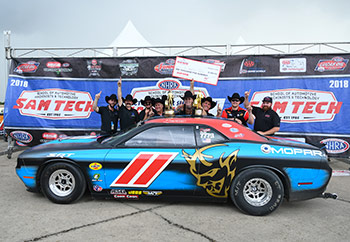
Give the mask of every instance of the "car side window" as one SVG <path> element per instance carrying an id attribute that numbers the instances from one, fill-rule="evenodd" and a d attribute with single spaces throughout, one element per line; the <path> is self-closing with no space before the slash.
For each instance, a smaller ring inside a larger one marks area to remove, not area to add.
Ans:
<path id="1" fill-rule="evenodd" d="M 222 134 L 210 127 L 206 126 L 197 125 L 196 128 L 196 137 L 198 146 L 203 146 L 208 145 L 214 143 L 222 142 L 226 140 L 224 136 Z"/>
<path id="2" fill-rule="evenodd" d="M 150 128 L 136 135 L 124 143 L 126 147 L 186 147 L 193 147 L 196 145 L 195 140 L 193 126 L 177 125 L 179 126 L 162 126 Z"/>

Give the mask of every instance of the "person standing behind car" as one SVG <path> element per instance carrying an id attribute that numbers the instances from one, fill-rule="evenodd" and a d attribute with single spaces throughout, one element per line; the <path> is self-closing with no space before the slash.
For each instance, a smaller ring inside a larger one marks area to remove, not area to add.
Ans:
<path id="1" fill-rule="evenodd" d="M 254 106 L 251 106 L 251 104 L 248 100 L 250 92 L 246 91 L 245 93 L 245 97 L 246 101 L 244 102 L 244 106 L 247 108 L 252 108 L 252 112 L 255 117 L 254 130 L 260 134 L 263 135 L 274 135 L 274 133 L 279 131 L 280 129 L 280 118 L 276 112 L 272 109 L 272 98 L 267 96 L 262 100 L 263 104 L 262 103 L 262 108 Z"/>
<path id="2" fill-rule="evenodd" d="M 131 106 L 136 103 L 138 99 L 134 99 L 129 93 L 125 98 L 122 98 L 122 92 L 121 88 L 122 84 L 122 79 L 120 78 L 118 82 L 118 101 L 119 111 L 120 127 L 121 131 L 123 131 L 127 129 L 131 126 L 139 122 L 140 121 L 138 112 Z"/>
<path id="3" fill-rule="evenodd" d="M 215 107 L 217 103 L 214 101 L 213 101 L 211 97 L 206 97 L 201 100 L 202 108 L 204 112 L 203 116 L 214 116 L 213 114 L 209 113 L 209 110 Z M 216 117 L 220 117 L 221 111 L 222 111 L 219 105 L 218 104 L 217 113 Z"/>
<path id="4" fill-rule="evenodd" d="M 238 123 L 247 126 L 247 123 L 252 124 L 253 124 L 253 119 L 252 115 L 248 111 L 244 109 L 239 106 L 245 99 L 244 97 L 240 97 L 239 93 L 234 93 L 231 97 L 227 97 L 230 102 L 232 106 L 230 108 L 226 108 L 223 112 L 221 117 L 233 120 Z"/>
<path id="5" fill-rule="evenodd" d="M 139 114 L 140 120 L 145 120 L 150 118 L 154 116 L 155 112 L 155 109 L 153 108 L 154 100 L 150 96 L 146 96 L 144 100 L 141 100 L 141 104 L 145 107 Z"/>
<path id="6" fill-rule="evenodd" d="M 184 103 L 180 105 L 177 106 L 175 113 L 177 115 L 193 115 L 194 113 L 194 109 L 193 105 L 195 98 L 196 100 L 196 95 L 194 95 L 194 79 L 192 79 L 190 83 L 190 90 L 185 92 L 183 97 L 179 97 L 183 100 Z"/>
<path id="7" fill-rule="evenodd" d="M 117 100 L 116 94 L 112 94 L 111 96 L 106 96 L 105 99 L 108 104 L 107 106 L 103 106 L 99 107 L 97 105 L 98 101 L 100 98 L 102 91 L 99 92 L 99 93 L 95 95 L 95 99 L 93 103 L 93 110 L 97 113 L 101 115 L 101 134 L 104 135 L 109 135 L 113 134 L 117 131 L 118 119 L 118 112 L 116 108 L 115 107 Z"/>
<path id="8" fill-rule="evenodd" d="M 163 95 L 162 98 L 158 98 L 154 99 L 154 102 L 155 112 L 154 116 L 163 116 L 164 114 L 164 110 L 165 100 L 167 100 L 167 96 L 165 95 Z"/>

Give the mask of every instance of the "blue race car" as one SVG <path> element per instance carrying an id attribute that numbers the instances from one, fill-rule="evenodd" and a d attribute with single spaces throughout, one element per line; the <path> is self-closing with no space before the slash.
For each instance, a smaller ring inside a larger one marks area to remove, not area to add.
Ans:
<path id="1" fill-rule="evenodd" d="M 247 128 L 230 120 L 206 117 L 175 117 L 171 118 L 154 118 L 124 133 L 108 137 L 80 137 L 60 139 L 33 147 L 20 154 L 17 161 L 16 172 L 29 191 L 42 192 L 47 198 L 56 203 L 70 203 L 80 199 L 87 187 L 93 197 L 132 200 L 151 199 L 155 200 L 166 199 L 212 201 L 225 202 L 230 198 L 241 211 L 254 215 L 266 215 L 278 208 L 285 197 L 288 201 L 309 199 L 320 196 L 325 190 L 332 173 L 325 151 L 313 146 L 295 141 L 261 136 Z"/>

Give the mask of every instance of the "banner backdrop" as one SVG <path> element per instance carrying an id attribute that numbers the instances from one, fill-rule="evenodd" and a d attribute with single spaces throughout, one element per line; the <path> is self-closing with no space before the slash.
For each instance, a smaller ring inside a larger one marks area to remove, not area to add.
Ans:
<path id="1" fill-rule="evenodd" d="M 117 92 L 117 80 L 122 77 L 122 89 L 124 98 L 130 92 L 139 101 L 134 107 L 139 110 L 143 108 L 140 102 L 145 96 L 160 97 L 171 89 L 175 97 L 174 105 L 179 105 L 182 101 L 181 97 L 190 85 L 189 81 L 172 77 L 176 57 L 141 57 L 137 58 L 22 58 L 12 59 L 5 103 L 5 127 L 8 133 L 22 144 L 30 146 L 64 136 L 69 135 L 98 133 L 100 128 L 100 116 L 91 110 L 95 94 L 102 91 L 98 106 L 108 105 L 103 98 Z M 327 141 L 333 149 L 339 148 L 339 152 L 329 153 L 334 156 L 349 157 L 348 139 L 350 135 L 350 114 L 349 69 L 348 64 L 350 55 L 318 55 L 314 55 L 242 56 L 205 56 L 185 57 L 194 60 L 220 65 L 221 70 L 217 86 L 196 82 L 195 91 L 214 98 L 220 107 L 226 108 L 231 107 L 227 97 L 236 92 L 243 96 L 245 91 L 251 90 L 250 98 L 253 105 L 260 106 L 263 98 L 270 95 L 273 99 L 273 108 L 281 118 L 280 134 L 290 137 L 305 136 L 307 142 L 315 144 L 327 138 L 341 138 L 345 141 L 344 145 L 333 145 L 334 141 Z M 216 109 L 210 111 L 215 115 Z M 311 136 L 320 138 L 306 138 Z"/>

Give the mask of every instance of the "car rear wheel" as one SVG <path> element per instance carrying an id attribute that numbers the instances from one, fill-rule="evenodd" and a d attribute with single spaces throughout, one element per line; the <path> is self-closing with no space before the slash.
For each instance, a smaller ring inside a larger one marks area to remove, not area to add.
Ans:
<path id="1" fill-rule="evenodd" d="M 84 193 L 86 188 L 86 184 L 85 179 L 82 173 L 78 168 L 73 165 L 67 163 L 59 162 L 50 164 L 44 168 L 40 179 L 41 189 L 44 195 L 49 199 L 55 203 L 64 204 L 71 203 L 81 198 Z"/>
<path id="2" fill-rule="evenodd" d="M 282 202 L 284 195 L 284 188 L 282 183 L 278 176 L 270 170 L 261 168 L 253 169 L 246 170 L 237 175 L 232 184 L 230 190 L 230 196 L 237 208 L 244 212 L 252 215 L 256 215 L 260 216 L 269 214 L 279 207 Z"/>

